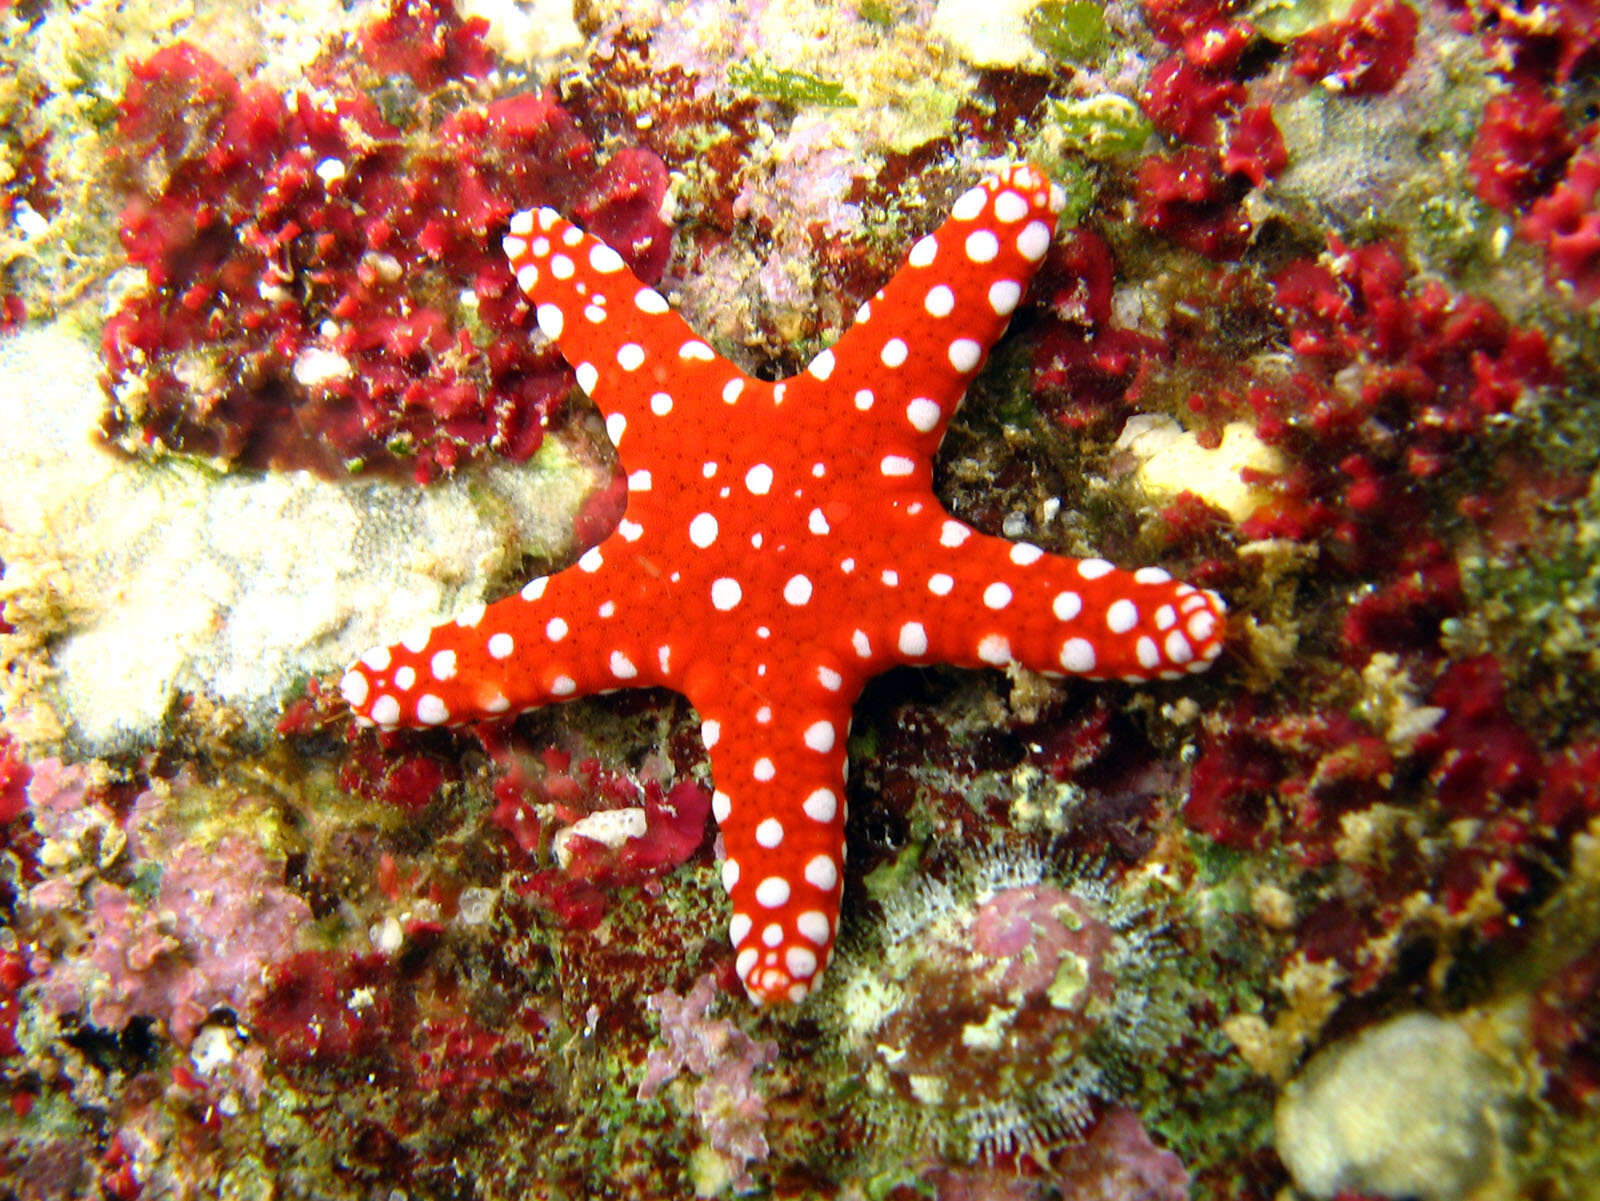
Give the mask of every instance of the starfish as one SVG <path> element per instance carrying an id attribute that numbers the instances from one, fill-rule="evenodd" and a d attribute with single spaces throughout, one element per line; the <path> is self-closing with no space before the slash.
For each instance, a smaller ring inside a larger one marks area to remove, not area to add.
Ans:
<path id="1" fill-rule="evenodd" d="M 1135 681 L 1205 670 L 1223 647 L 1223 602 L 1153 566 L 1126 572 L 1099 558 L 1071 559 L 981 533 L 944 512 L 932 489 L 932 460 L 948 420 L 1049 247 L 1062 198 L 1039 167 L 1015 164 L 960 196 L 942 228 L 914 244 L 901 271 L 858 312 L 852 328 L 797 375 L 773 384 L 749 377 L 719 356 L 607 246 L 547 208 L 515 215 L 503 244 L 519 287 L 601 411 L 627 473 L 628 509 L 614 532 L 562 572 L 532 580 L 518 594 L 366 653 L 343 676 L 341 692 L 359 720 L 385 728 L 468 723 L 623 687 L 665 686 L 683 692 L 697 709 L 714 779 L 713 811 L 723 835 L 736 971 L 753 1002 L 801 1001 L 817 984 L 836 937 L 844 860 L 846 745 L 853 702 L 869 677 L 896 664 L 1022 665 L 1040 672 Z"/>

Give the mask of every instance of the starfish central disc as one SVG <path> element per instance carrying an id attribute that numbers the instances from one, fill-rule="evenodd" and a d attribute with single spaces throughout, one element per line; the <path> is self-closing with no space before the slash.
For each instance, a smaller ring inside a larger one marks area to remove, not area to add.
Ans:
<path id="1" fill-rule="evenodd" d="M 367 653 L 345 673 L 341 690 L 359 719 L 385 728 L 463 723 L 617 688 L 661 685 L 683 692 L 698 709 L 713 771 L 737 970 L 753 1000 L 800 1000 L 815 986 L 835 944 L 844 861 L 846 747 L 852 704 L 868 677 L 896 664 L 1021 665 L 1046 673 L 1140 680 L 1204 670 L 1220 652 L 1224 630 L 1222 601 L 1153 567 L 1124 572 L 1099 559 L 1074 560 L 983 534 L 946 514 L 933 494 L 931 462 L 950 416 L 1049 247 L 1062 198 L 1036 166 L 1016 165 L 962 195 L 943 227 L 915 244 L 899 274 L 861 309 L 851 330 L 796 377 L 774 384 L 751 379 L 714 353 L 611 249 L 547 209 L 517 214 L 503 243 L 519 286 L 601 410 L 627 472 L 628 508 L 616 531 L 563 572 L 533 580 L 517 595 Z"/>

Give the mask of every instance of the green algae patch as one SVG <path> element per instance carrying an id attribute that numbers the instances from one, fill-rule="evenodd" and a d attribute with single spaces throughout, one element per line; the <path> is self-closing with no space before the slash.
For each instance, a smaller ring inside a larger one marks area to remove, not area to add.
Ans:
<path id="1" fill-rule="evenodd" d="M 878 900 L 897 894 L 911 886 L 921 869 L 925 847 L 919 843 L 911 843 L 864 877 L 863 882 L 869 897 Z"/>
<path id="2" fill-rule="evenodd" d="M 1048 119 L 1063 150 L 1076 153 L 1096 162 L 1139 151 L 1151 134 L 1152 126 L 1134 101 L 1117 93 L 1107 92 L 1092 97 L 1051 101 L 1047 111 Z"/>
<path id="3" fill-rule="evenodd" d="M 727 72 L 730 83 L 761 98 L 797 107 L 815 106 L 837 108 L 854 108 L 859 102 L 839 84 L 803 72 L 780 68 L 764 58 L 733 63 Z"/>
<path id="4" fill-rule="evenodd" d="M 1054 62 L 1088 62 L 1097 59 L 1105 49 L 1108 39 L 1108 31 L 1102 7 L 1091 0 L 1044 0 L 1029 13 L 1027 20 L 1028 37 L 1034 46 Z"/>
<path id="5" fill-rule="evenodd" d="M 1262 35 L 1275 42 L 1284 43 L 1312 29 L 1327 23 L 1344 19 L 1354 6 L 1354 0 L 1257 0 L 1247 11 L 1248 19 Z"/>
<path id="6" fill-rule="evenodd" d="M 1098 189 L 1093 172 L 1078 164 L 1069 162 L 1062 165 L 1055 173 L 1055 178 L 1065 197 L 1064 205 L 1060 218 L 1060 228 L 1065 229 L 1074 228 L 1080 223 L 1093 206 L 1098 194 Z"/>

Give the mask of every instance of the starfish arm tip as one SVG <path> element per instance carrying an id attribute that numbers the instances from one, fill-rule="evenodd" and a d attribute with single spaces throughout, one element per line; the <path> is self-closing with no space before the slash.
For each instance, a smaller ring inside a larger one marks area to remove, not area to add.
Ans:
<path id="1" fill-rule="evenodd" d="M 845 860 L 843 788 L 848 707 L 832 675 L 807 685 L 796 671 L 791 699 L 810 698 L 799 704 L 772 704 L 764 694 L 747 689 L 725 692 L 700 707 L 707 719 L 702 727 L 718 783 L 711 806 L 726 848 L 721 877 L 732 911 L 728 929 L 737 974 L 748 996 L 759 1005 L 797 1003 L 816 990 L 833 950 L 837 930 Z"/>
<path id="2" fill-rule="evenodd" d="M 919 454 L 932 455 L 958 402 L 1011 317 L 1052 240 L 1057 218 L 1049 178 L 1034 164 L 1018 164 L 989 177 L 961 195 L 945 223 L 913 245 L 900 272 L 858 312 L 855 323 L 830 350 L 821 352 L 806 371 L 818 380 L 847 379 L 869 385 L 857 394 L 857 407 Z"/>
<path id="3" fill-rule="evenodd" d="M 671 446 L 660 445 L 675 428 L 681 430 L 690 398 L 700 394 L 722 394 L 731 380 L 744 379 L 739 371 L 720 357 L 674 312 L 658 291 L 640 281 L 616 250 L 547 209 L 539 209 L 526 235 L 513 231 L 502 243 L 519 290 L 532 305 L 539 330 L 557 345 L 573 368 L 578 384 L 604 412 L 614 441 L 629 427 L 655 430 L 654 443 L 637 450 L 630 446 L 630 461 L 644 455 L 643 467 L 671 457 Z M 661 424 L 676 407 L 679 411 L 665 427 Z"/>

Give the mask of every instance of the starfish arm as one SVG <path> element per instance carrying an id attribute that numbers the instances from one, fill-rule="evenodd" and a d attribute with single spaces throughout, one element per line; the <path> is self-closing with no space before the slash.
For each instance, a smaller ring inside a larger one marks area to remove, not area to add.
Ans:
<path id="1" fill-rule="evenodd" d="M 615 537 L 585 553 L 575 568 L 530 581 L 519 593 L 488 606 L 476 605 L 451 621 L 411 633 L 392 646 L 370 649 L 347 669 L 340 683 L 342 694 L 359 721 L 387 729 L 461 723 L 499 717 L 576 696 L 667 682 L 666 653 L 640 635 L 660 601 L 647 599 L 647 584 L 634 561 L 620 551 Z"/>
<path id="2" fill-rule="evenodd" d="M 801 684 L 816 672 L 803 674 L 780 700 L 768 700 L 747 686 L 723 683 L 715 699 L 697 701 L 714 777 L 713 811 L 722 832 L 725 854 L 721 875 L 733 908 L 728 933 L 736 955 L 736 969 L 750 998 L 758 1004 L 801 1000 L 816 987 L 834 946 L 839 914 L 844 856 L 846 746 L 850 716 L 848 695 Z"/>
<path id="3" fill-rule="evenodd" d="M 1021 163 L 983 181 L 958 199 L 947 222 L 912 246 L 905 263 L 886 286 L 858 312 L 855 325 L 810 364 L 807 371 L 853 399 L 855 408 L 869 417 L 909 462 L 924 462 L 934 454 L 951 415 L 992 343 L 999 337 L 1050 243 L 1063 200 L 1040 168 Z"/>
<path id="4" fill-rule="evenodd" d="M 984 535 L 946 516 L 914 544 L 916 551 L 896 558 L 894 588 L 885 588 L 878 629 L 867 631 L 862 645 L 873 647 L 879 662 L 872 664 L 942 662 L 965 666 L 1004 666 L 1013 662 L 1040 672 L 1132 681 L 1175 677 L 1207 669 L 1223 649 L 1226 607 L 1216 594 L 1175 580 L 1158 566 L 1124 571 L 1105 561 L 1049 555 L 1033 545 Z"/>
<path id="5" fill-rule="evenodd" d="M 503 245 L 520 290 L 533 305 L 537 323 L 573 367 L 579 384 L 605 415 L 607 431 L 631 473 L 656 471 L 676 460 L 681 439 L 704 397 L 719 397 L 731 405 L 751 381 L 709 347 L 654 289 L 642 284 L 612 248 L 566 221 L 550 208 L 516 214 Z M 623 438 L 629 431 L 639 431 L 624 447 Z"/>

